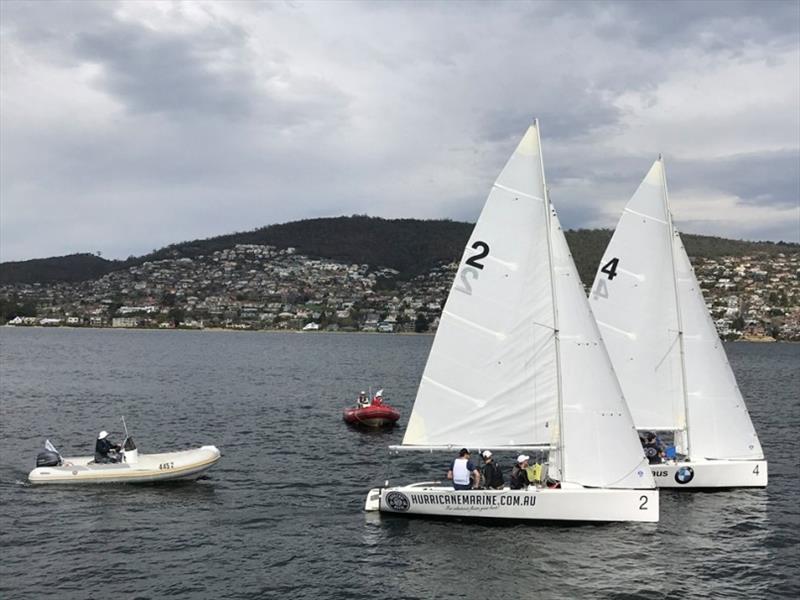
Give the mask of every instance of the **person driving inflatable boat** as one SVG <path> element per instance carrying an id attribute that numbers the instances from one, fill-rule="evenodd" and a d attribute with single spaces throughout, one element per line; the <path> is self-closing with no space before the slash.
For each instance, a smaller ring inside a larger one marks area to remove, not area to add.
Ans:
<path id="1" fill-rule="evenodd" d="M 104 430 L 98 434 L 95 450 L 95 463 L 114 463 L 121 462 L 121 455 L 117 454 L 121 451 L 122 446 L 118 444 L 114 444 L 108 437 L 108 432 Z M 111 450 L 115 451 L 114 455 L 109 454 Z"/>

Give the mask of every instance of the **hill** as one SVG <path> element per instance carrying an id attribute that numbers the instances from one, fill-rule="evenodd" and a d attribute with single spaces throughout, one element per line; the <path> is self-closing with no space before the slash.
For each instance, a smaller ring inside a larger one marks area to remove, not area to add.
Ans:
<path id="1" fill-rule="evenodd" d="M 113 271 L 124 269 L 147 262 L 169 258 L 196 257 L 242 244 L 265 244 L 282 248 L 293 247 L 301 254 L 353 263 L 390 267 L 399 271 L 402 280 L 428 270 L 437 264 L 459 259 L 474 224 L 447 220 L 386 219 L 363 216 L 344 217 L 310 219 L 268 226 L 249 231 L 174 244 L 140 257 L 132 257 L 124 261 L 108 260 L 89 254 L 83 254 L 15 262 L 0 263 L 0 284 L 70 282 L 91 280 Z M 684 235 L 683 239 L 690 257 L 739 256 L 756 253 L 776 254 L 800 251 L 799 244 L 740 241 L 708 236 Z M 612 233 L 610 229 L 566 231 L 566 235 L 583 282 L 592 282 L 598 264 Z"/>

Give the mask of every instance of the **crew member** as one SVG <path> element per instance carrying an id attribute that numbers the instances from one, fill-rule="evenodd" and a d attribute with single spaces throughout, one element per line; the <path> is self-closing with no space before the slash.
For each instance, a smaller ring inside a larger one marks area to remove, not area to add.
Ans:
<path id="1" fill-rule="evenodd" d="M 358 406 L 364 408 L 370 406 L 370 401 L 365 391 L 362 390 L 359 395 L 358 400 Z"/>
<path id="2" fill-rule="evenodd" d="M 475 489 L 479 487 L 480 479 L 480 474 L 475 466 L 470 459 L 470 453 L 468 449 L 462 448 L 459 453 L 459 457 L 454 460 L 448 473 L 447 478 L 453 480 L 453 486 L 455 490 L 467 490 L 471 489 L 470 484 L 471 478 Z"/>
<path id="3" fill-rule="evenodd" d="M 103 430 L 98 435 L 95 450 L 95 463 L 114 463 L 121 462 L 121 457 L 119 454 L 111 455 L 109 454 L 112 449 L 118 452 L 122 449 L 121 445 L 115 444 L 109 439 L 107 431 Z"/>
<path id="4" fill-rule="evenodd" d="M 664 446 L 660 439 L 652 432 L 648 432 L 645 436 L 643 447 L 646 456 L 650 464 L 658 464 L 663 462 L 664 458 Z"/>
<path id="5" fill-rule="evenodd" d="M 522 454 L 517 457 L 517 461 L 511 472 L 510 479 L 510 485 L 511 489 L 526 489 L 530 483 L 527 472 L 529 456 Z"/>
<path id="6" fill-rule="evenodd" d="M 493 458 L 492 452 L 486 449 L 482 454 L 484 462 L 481 471 L 483 485 L 485 489 L 502 489 L 504 486 L 504 480 L 501 468 Z"/>

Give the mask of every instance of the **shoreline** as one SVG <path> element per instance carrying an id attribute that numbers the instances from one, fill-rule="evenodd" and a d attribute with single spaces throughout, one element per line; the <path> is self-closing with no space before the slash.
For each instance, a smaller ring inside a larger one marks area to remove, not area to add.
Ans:
<path id="1" fill-rule="evenodd" d="M 325 334 L 342 334 L 418 336 L 433 336 L 436 332 L 398 332 L 356 331 L 308 331 L 284 329 L 244 329 L 217 327 L 191 328 L 164 328 L 142 327 L 97 327 L 69 326 L 65 325 L 55 326 L 31 325 L 12 325 L 4 324 L 0 329 L 26 329 L 49 330 L 61 330 L 122 331 L 163 332 L 213 332 L 236 333 L 279 333 L 312 335 Z"/>
<path id="2" fill-rule="evenodd" d="M 57 325 L 59 326 L 27 325 L 14 325 L 4 324 L 0 329 L 35 329 L 39 330 L 52 329 L 104 331 L 179 332 L 222 332 L 227 333 L 302 334 L 306 335 L 333 334 L 383 335 L 390 336 L 433 336 L 436 332 L 398 332 L 356 331 L 308 331 L 284 329 L 243 329 L 219 327 L 190 328 L 114 327 L 96 327 Z M 793 344 L 800 343 L 800 340 L 784 340 L 776 339 L 770 336 L 744 336 L 734 340 L 729 340 L 723 343 L 740 343 L 744 342 L 759 344 L 778 343 Z"/>

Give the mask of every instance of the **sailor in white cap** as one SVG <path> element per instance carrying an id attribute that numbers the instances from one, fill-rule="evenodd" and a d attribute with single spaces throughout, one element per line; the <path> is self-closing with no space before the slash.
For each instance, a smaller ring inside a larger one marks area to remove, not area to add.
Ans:
<path id="1" fill-rule="evenodd" d="M 481 479 L 486 490 L 487 489 L 502 489 L 504 486 L 504 480 L 501 468 L 493 458 L 493 453 L 489 450 L 484 450 L 481 455 L 484 461 L 481 471 Z"/>
<path id="2" fill-rule="evenodd" d="M 510 478 L 510 485 L 511 489 L 526 489 L 530 483 L 526 469 L 527 469 L 530 457 L 521 453 L 517 458 L 516 463 L 512 470 Z"/>
<path id="3" fill-rule="evenodd" d="M 121 450 L 121 446 L 112 442 L 109 438 L 109 433 L 104 430 L 99 432 L 95 449 L 95 463 L 113 463 L 120 462 L 121 458 L 118 454 L 112 455 L 109 454 L 112 449 L 118 452 Z"/>

